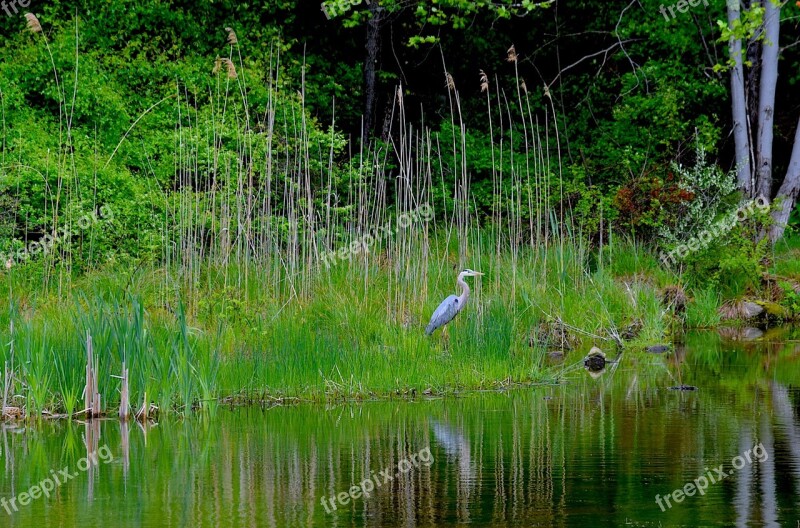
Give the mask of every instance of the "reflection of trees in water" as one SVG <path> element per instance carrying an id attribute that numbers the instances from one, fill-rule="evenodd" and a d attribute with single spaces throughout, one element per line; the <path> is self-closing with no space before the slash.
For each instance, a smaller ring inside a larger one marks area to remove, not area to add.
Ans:
<path id="1" fill-rule="evenodd" d="M 737 473 L 737 486 L 735 502 L 737 527 L 747 527 L 747 520 L 750 516 L 750 505 L 752 493 L 752 484 L 754 479 L 753 472 L 754 466 L 748 465 Z M 741 453 L 755 445 L 749 428 L 746 427 L 742 429 L 739 441 L 739 452 Z"/>
<path id="2" fill-rule="evenodd" d="M 800 506 L 800 431 L 790 389 L 780 383 L 765 382 L 750 391 L 751 397 L 712 386 L 714 373 L 706 378 L 697 377 L 689 354 L 682 365 L 684 381 L 701 386 L 694 394 L 662 390 L 674 383 L 656 357 L 653 372 L 624 362 L 614 376 L 603 379 L 576 378 L 569 386 L 423 402 L 377 403 L 328 409 L 310 406 L 262 411 L 255 409 L 220 413 L 212 419 L 189 418 L 182 423 L 164 424 L 146 430 L 99 421 L 83 428 L 65 427 L 30 437 L 5 433 L 3 442 L 6 470 L 0 473 L 0 490 L 20 492 L 49 470 L 71 464 L 98 443 L 110 445 L 118 463 L 80 477 L 86 485 L 70 486 L 48 500 L 48 510 L 27 509 L 18 514 L 21 524 L 40 515 L 83 517 L 87 498 L 95 497 L 90 525 L 108 524 L 125 515 L 144 525 L 183 526 L 451 526 L 468 522 L 475 526 L 542 525 L 625 525 L 626 519 L 652 525 L 728 524 L 778 526 Z M 704 497 L 694 495 L 663 514 L 653 500 L 656 493 L 665 494 L 703 474 L 703 468 L 725 464 L 760 441 L 770 455 L 768 461 L 746 465 L 721 484 L 712 484 Z M 328 514 L 319 499 L 344 492 L 367 477 L 382 481 L 369 497 L 358 498 Z M 397 475 L 398 464 L 430 446 L 434 463 Z M 32 446 L 46 445 L 46 457 L 31 456 Z M 60 446 L 77 445 L 72 455 L 65 457 Z M 385 483 L 379 473 L 390 468 L 393 479 Z M 114 507 L 100 509 L 101 499 L 110 498 Z"/>
<path id="3" fill-rule="evenodd" d="M 788 389 L 780 383 L 770 382 L 771 403 L 764 402 L 763 408 L 758 409 L 758 433 L 755 437 L 756 424 L 744 419 L 739 442 L 740 454 L 752 448 L 754 444 L 761 443 L 768 456 L 765 460 L 746 465 L 735 474 L 736 482 L 736 492 L 735 505 L 737 526 L 746 527 L 756 523 L 771 528 L 781 526 L 778 516 L 779 509 L 779 498 L 778 481 L 784 471 L 791 472 L 796 497 L 800 492 L 800 427 L 797 422 Z M 800 506 L 800 501 L 795 499 L 795 507 Z M 781 451 L 785 445 L 786 453 Z"/>
<path id="4" fill-rule="evenodd" d="M 695 496 L 670 511 L 691 522 L 697 510 L 705 510 L 705 518 L 735 518 L 740 526 L 758 520 L 768 526 L 778 526 L 780 461 L 773 459 L 777 432 L 767 409 L 756 422 L 725 410 L 726 397 L 708 393 L 684 394 L 644 390 L 645 396 L 631 398 L 629 383 L 620 390 L 579 391 L 546 402 L 538 393 L 508 398 L 488 397 L 491 402 L 471 409 L 470 404 L 434 403 L 428 417 L 412 415 L 394 424 L 386 423 L 356 438 L 334 440 L 325 444 L 326 454 L 318 474 L 297 467 L 321 446 L 290 454 L 284 451 L 274 462 L 292 470 L 296 482 L 321 482 L 324 490 L 276 482 L 271 491 L 279 497 L 278 520 L 301 522 L 311 506 L 320 512 L 317 518 L 347 525 L 351 519 L 368 526 L 423 526 L 472 522 L 476 525 L 518 523 L 566 525 L 575 511 L 584 508 L 602 518 L 613 508 L 630 512 L 650 507 L 656 492 L 670 492 L 674 481 L 684 483 L 703 473 L 702 466 L 725 462 L 728 471 L 730 459 L 761 441 L 771 457 L 763 463 L 749 464 L 721 485 L 712 485 L 706 497 Z M 329 517 L 319 506 L 318 498 L 347 490 L 350 484 L 384 468 L 396 468 L 398 462 L 430 444 L 435 461 L 432 469 L 421 467 L 382 486 L 368 499 L 358 499 Z M 783 415 L 778 410 L 778 398 L 763 402 L 763 408 L 775 405 L 775 421 L 795 420 L 786 396 Z M 659 483 L 641 493 L 627 478 L 638 473 Z M 726 499 L 723 487 L 736 490 L 727 511 L 714 512 Z M 800 487 L 800 476 L 796 475 L 795 485 Z"/>
<path id="5" fill-rule="evenodd" d="M 795 487 L 795 505 L 800 511 L 800 424 L 795 413 L 795 404 L 791 401 L 789 390 L 781 384 L 773 382 L 771 386 L 772 403 L 775 421 L 779 427 L 780 434 L 784 436 L 789 460 L 783 460 L 783 467 L 792 473 Z M 800 397 L 796 391 L 794 395 Z"/>

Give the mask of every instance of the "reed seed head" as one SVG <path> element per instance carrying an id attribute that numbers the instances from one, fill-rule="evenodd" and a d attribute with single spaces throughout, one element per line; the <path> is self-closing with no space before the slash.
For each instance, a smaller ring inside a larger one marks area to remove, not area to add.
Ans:
<path id="1" fill-rule="evenodd" d="M 230 59 L 217 57 L 215 63 L 212 73 L 215 75 L 219 73 L 224 66 L 226 71 L 228 79 L 237 79 L 237 74 L 236 69 L 234 63 Z"/>
<path id="2" fill-rule="evenodd" d="M 32 13 L 29 12 L 24 14 L 27 21 L 27 26 L 29 30 L 33 33 L 38 33 L 42 32 L 42 27 L 37 17 Z"/>
<path id="3" fill-rule="evenodd" d="M 455 86 L 453 77 L 452 76 L 449 72 L 446 72 L 446 87 L 450 90 L 455 90 Z"/>
<path id="4" fill-rule="evenodd" d="M 515 50 L 515 46 L 512 44 L 510 48 L 507 51 L 507 61 L 512 63 L 516 63 L 518 58 L 517 54 Z"/>
<path id="5" fill-rule="evenodd" d="M 227 33 L 227 44 L 231 45 L 232 46 L 238 44 L 238 39 L 234 31 L 231 27 L 226 27 L 225 30 Z"/>
<path id="6" fill-rule="evenodd" d="M 480 77 L 480 84 L 481 92 L 487 92 L 489 88 L 488 81 L 488 77 L 485 72 L 481 69 L 480 71 L 479 69 Z"/>

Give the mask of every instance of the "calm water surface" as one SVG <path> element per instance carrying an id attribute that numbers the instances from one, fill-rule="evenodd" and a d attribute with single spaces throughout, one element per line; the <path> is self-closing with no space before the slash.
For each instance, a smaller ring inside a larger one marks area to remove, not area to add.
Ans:
<path id="1" fill-rule="evenodd" d="M 1 429 L 0 525 L 15 527 L 104 527 L 477 526 L 763 526 L 800 527 L 800 342 L 795 332 L 785 331 L 753 340 L 754 335 L 691 334 L 671 357 L 625 355 L 617 367 L 594 379 L 581 369 L 570 369 L 566 384 L 442 399 L 299 407 L 219 409 L 212 413 L 140 427 L 109 420 L 91 424 L 61 423 Z M 45 479 L 58 476 L 61 469 L 73 476 L 48 494 L 21 505 L 20 496 Z M 675 501 L 673 492 L 704 476 L 709 483 L 704 491 Z M 348 489 L 362 481 L 370 496 L 348 497 Z M 97 451 L 97 464 L 85 470 L 87 451 Z M 698 386 L 696 391 L 667 390 L 680 384 Z M 670 506 L 657 504 L 656 496 L 670 496 Z M 334 509 L 330 498 L 344 496 Z M 722 464 L 723 478 L 714 470 Z"/>

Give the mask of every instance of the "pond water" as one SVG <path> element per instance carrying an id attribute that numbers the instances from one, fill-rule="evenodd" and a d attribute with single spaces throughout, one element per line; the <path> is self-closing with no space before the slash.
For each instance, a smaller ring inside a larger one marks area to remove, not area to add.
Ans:
<path id="1" fill-rule="evenodd" d="M 800 526 L 800 343 L 796 332 L 787 330 L 774 334 L 728 332 L 725 338 L 714 332 L 690 334 L 671 356 L 625 354 L 619 363 L 595 379 L 579 368 L 568 368 L 565 384 L 435 399 L 263 408 L 227 408 L 144 426 L 122 424 L 113 420 L 4 427 L 0 435 L 0 523 L 13 527 L 113 527 L 464 526 Z M 678 384 L 698 387 L 693 391 L 668 390 Z M 568 356 L 567 363 L 575 364 L 580 358 Z"/>

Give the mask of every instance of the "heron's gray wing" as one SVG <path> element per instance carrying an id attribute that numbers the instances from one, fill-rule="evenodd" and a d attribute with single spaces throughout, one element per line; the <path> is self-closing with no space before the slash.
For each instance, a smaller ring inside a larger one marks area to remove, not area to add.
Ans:
<path id="1" fill-rule="evenodd" d="M 426 328 L 426 334 L 430 335 L 437 329 L 451 321 L 457 314 L 460 310 L 458 298 L 456 295 L 450 295 L 444 300 L 434 312 L 431 318 L 430 322 Z"/>

